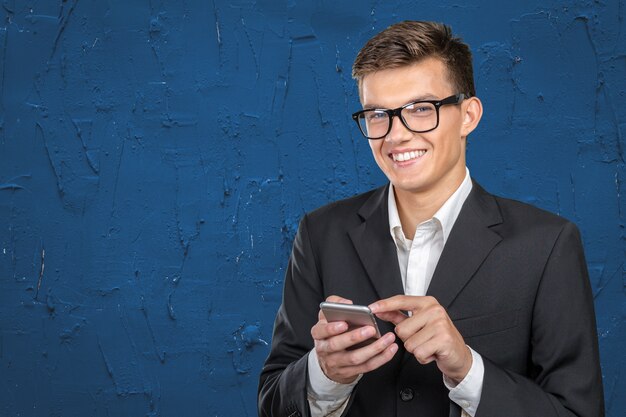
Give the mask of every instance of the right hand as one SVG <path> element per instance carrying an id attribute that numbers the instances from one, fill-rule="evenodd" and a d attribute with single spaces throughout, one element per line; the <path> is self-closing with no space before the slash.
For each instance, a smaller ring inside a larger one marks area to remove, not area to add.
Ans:
<path id="1" fill-rule="evenodd" d="M 390 361 L 398 350 L 398 346 L 395 342 L 395 334 L 391 331 L 371 344 L 355 350 L 346 350 L 350 347 L 373 337 L 376 332 L 373 326 L 365 326 L 348 332 L 348 325 L 345 321 L 328 323 L 320 310 L 318 317 L 318 321 L 310 330 L 315 343 L 315 348 L 321 369 L 328 378 L 336 382 L 346 384 L 353 382 L 360 375 L 376 369 Z M 338 296 L 329 296 L 326 301 L 341 303 L 352 304 L 352 301 Z"/>

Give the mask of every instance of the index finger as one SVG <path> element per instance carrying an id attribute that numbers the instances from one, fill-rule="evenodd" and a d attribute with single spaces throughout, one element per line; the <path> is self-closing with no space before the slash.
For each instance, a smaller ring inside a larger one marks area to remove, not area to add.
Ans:
<path id="1" fill-rule="evenodd" d="M 431 302 L 432 298 L 433 297 L 397 295 L 389 298 L 377 301 L 369 306 L 372 312 L 376 314 L 397 311 L 416 311 L 420 309 Z"/>
<path id="2" fill-rule="evenodd" d="M 340 322 L 328 323 L 325 321 L 320 320 L 319 322 L 314 325 L 311 329 L 311 334 L 314 340 L 321 340 L 344 333 L 348 330 L 348 326 L 346 322 Z"/>
<path id="3" fill-rule="evenodd" d="M 400 311 L 392 311 L 390 312 L 384 312 L 376 313 L 376 316 L 381 320 L 393 323 L 394 325 L 398 325 L 399 324 L 409 317 L 409 316 L 404 313 Z"/>

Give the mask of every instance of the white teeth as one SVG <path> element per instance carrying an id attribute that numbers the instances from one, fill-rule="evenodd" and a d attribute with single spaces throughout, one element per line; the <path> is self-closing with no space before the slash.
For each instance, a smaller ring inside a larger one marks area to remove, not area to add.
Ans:
<path id="1" fill-rule="evenodd" d="M 413 159 L 418 158 L 424 155 L 427 152 L 424 150 L 421 150 L 417 151 L 413 151 L 401 153 L 396 153 L 392 154 L 392 159 L 397 162 L 401 162 L 406 161 Z"/>

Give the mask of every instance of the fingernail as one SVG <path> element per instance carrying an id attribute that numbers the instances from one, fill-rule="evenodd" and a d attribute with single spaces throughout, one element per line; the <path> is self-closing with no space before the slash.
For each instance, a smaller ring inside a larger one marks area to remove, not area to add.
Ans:
<path id="1" fill-rule="evenodd" d="M 378 305 L 375 303 L 373 303 L 368 306 L 373 313 L 374 313 L 376 309 L 377 311 Z"/>
<path id="2" fill-rule="evenodd" d="M 361 329 L 361 335 L 365 337 L 370 336 L 371 336 L 374 334 L 374 330 L 372 327 L 366 326 Z"/>
<path id="3" fill-rule="evenodd" d="M 342 322 L 335 324 L 334 329 L 337 331 L 341 331 L 346 329 L 347 327 L 346 323 Z"/>
<path id="4" fill-rule="evenodd" d="M 397 344 L 393 344 L 390 348 L 390 352 L 391 350 L 392 354 L 395 354 L 398 350 L 398 346 Z"/>

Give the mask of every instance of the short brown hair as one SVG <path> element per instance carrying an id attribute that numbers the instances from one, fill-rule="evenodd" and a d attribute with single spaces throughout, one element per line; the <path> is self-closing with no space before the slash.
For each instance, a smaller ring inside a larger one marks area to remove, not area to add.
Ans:
<path id="1" fill-rule="evenodd" d="M 464 93 L 475 97 L 475 92 L 471 52 L 468 45 L 463 42 L 459 37 L 453 36 L 450 27 L 441 23 L 414 21 L 405 21 L 393 25 L 371 38 L 359 52 L 353 65 L 352 76 L 356 79 L 360 89 L 363 77 L 377 71 L 402 67 L 418 62 L 429 57 L 441 59 L 448 70 L 449 80 L 457 90 L 456 93 Z"/>

